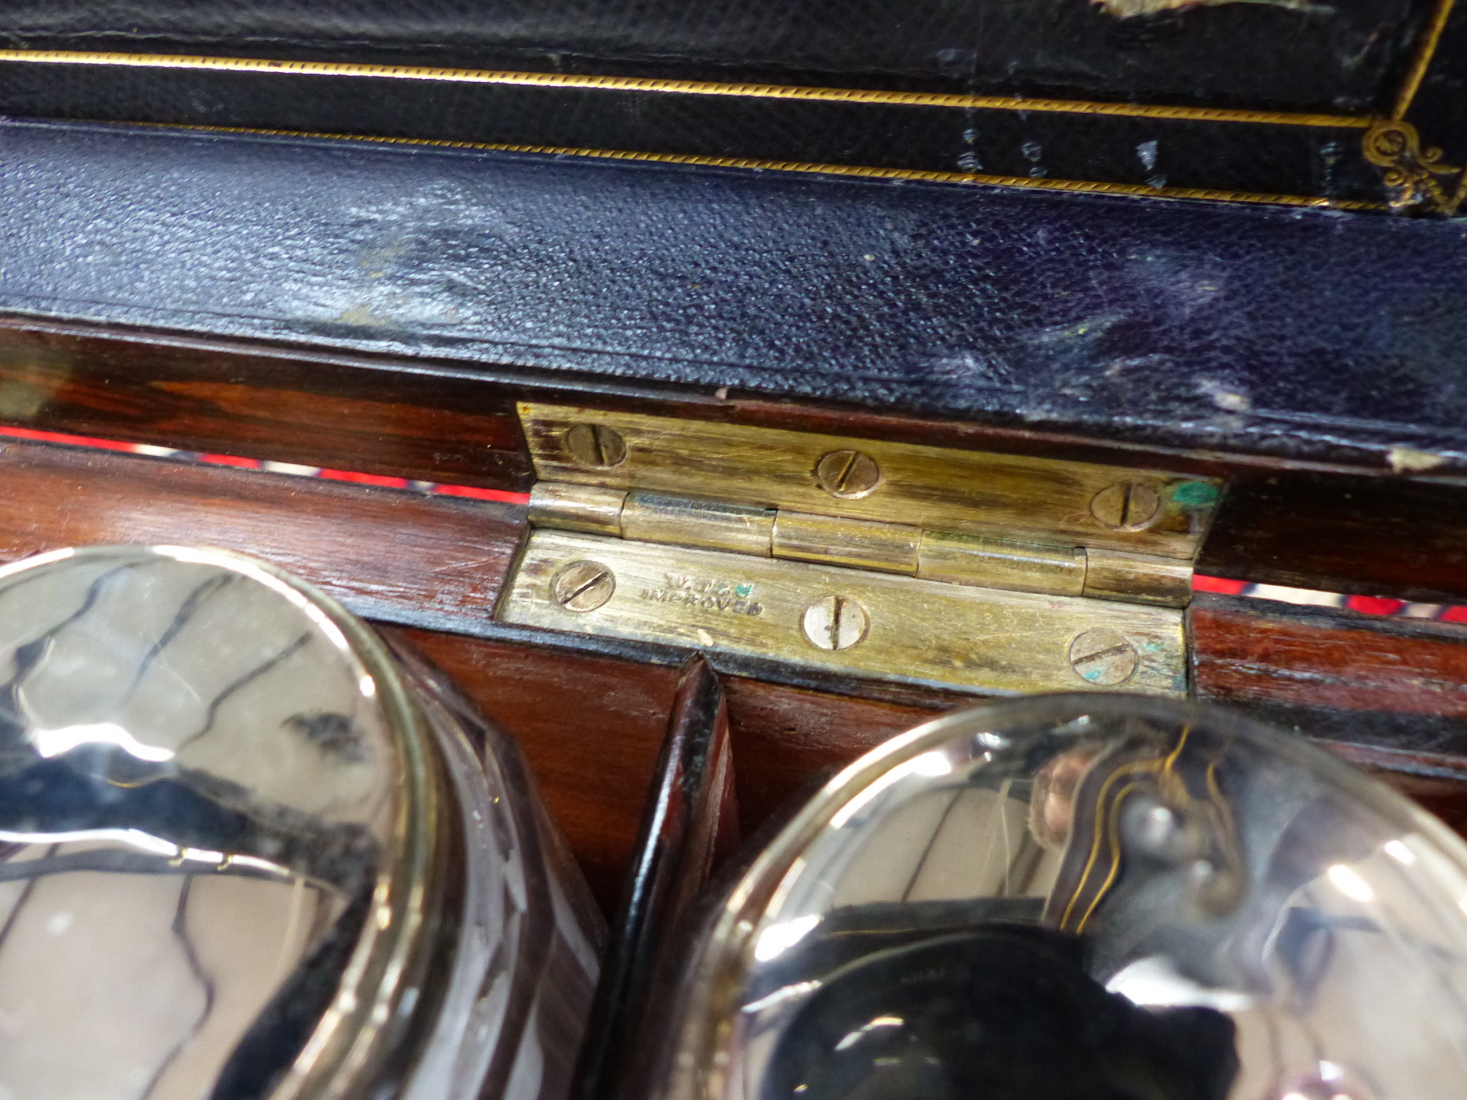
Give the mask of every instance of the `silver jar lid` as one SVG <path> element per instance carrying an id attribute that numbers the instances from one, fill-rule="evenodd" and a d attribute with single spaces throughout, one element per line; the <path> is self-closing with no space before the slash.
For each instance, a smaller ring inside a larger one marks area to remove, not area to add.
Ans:
<path id="1" fill-rule="evenodd" d="M 0 1100 L 315 1100 L 338 1096 L 422 1094 L 428 1072 L 442 1097 L 473 1097 L 494 1063 L 502 1090 L 512 1076 L 533 989 L 516 975 L 537 886 L 548 926 L 568 925 L 582 973 L 570 997 L 583 1008 L 595 970 L 593 918 L 556 921 L 546 883 L 566 870 L 521 865 L 542 823 L 533 811 L 501 804 L 532 798 L 497 745 L 480 743 L 426 675 L 404 667 L 375 633 L 322 594 L 267 565 L 232 554 L 165 546 L 91 548 L 43 555 L 0 570 L 0 1080 Z M 538 1083 L 521 1074 L 519 1095 L 539 1096 Z"/>
<path id="2" fill-rule="evenodd" d="M 679 980 L 663 1046 L 670 1053 L 641 1092 L 665 1100 L 942 1100 L 991 1095 L 1013 1100 L 1145 1097 L 1161 1100 L 1453 1100 L 1467 1094 L 1467 844 L 1394 791 L 1304 742 L 1218 710 L 1141 697 L 1080 694 L 1012 700 L 934 720 L 884 744 L 833 779 L 770 843 L 716 911 Z"/>

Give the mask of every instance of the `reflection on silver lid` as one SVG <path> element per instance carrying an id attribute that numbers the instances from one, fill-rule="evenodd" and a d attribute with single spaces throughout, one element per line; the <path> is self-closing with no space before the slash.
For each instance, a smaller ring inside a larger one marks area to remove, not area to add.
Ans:
<path id="1" fill-rule="evenodd" d="M 1467 844 L 1393 791 L 1300 741 L 1217 711 L 1141 697 L 1066 695 L 1012 701 L 935 720 L 884 745 L 835 778 L 756 860 L 704 934 L 671 1015 L 676 1042 L 647 1094 L 685 1100 L 938 1100 L 985 1096 L 1016 1100 L 1447 1100 L 1467 1095 Z"/>
<path id="2" fill-rule="evenodd" d="M 193 1100 L 399 1094 L 430 1072 L 441 1096 L 469 1098 L 497 1061 L 501 1087 L 512 1075 L 522 1034 L 505 1032 L 508 1001 L 533 997 L 534 989 L 511 989 L 517 950 L 546 955 L 521 928 L 536 889 L 548 914 L 563 868 L 515 867 L 538 824 L 531 811 L 493 810 L 503 796 L 528 800 L 504 746 L 459 713 L 426 674 L 405 669 L 373 633 L 327 598 L 261 563 L 215 551 L 122 547 L 58 552 L 0 570 L 0 1098 Z M 595 965 L 586 926 L 550 918 L 581 951 L 580 1005 Z M 517 1095 L 547 1095 L 536 1076 Z M 484 1000 L 497 992 L 500 1009 L 485 1013 Z M 497 962 L 475 937 L 501 949 Z"/>

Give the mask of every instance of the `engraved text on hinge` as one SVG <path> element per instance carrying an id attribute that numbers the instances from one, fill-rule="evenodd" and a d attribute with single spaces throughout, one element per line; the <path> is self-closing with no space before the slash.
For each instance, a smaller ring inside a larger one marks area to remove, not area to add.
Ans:
<path id="1" fill-rule="evenodd" d="M 763 611 L 762 605 L 752 598 L 755 586 L 750 582 L 740 582 L 668 572 L 664 574 L 665 584 L 654 587 L 645 587 L 640 590 L 641 598 L 653 602 L 678 605 L 710 611 L 758 617 Z"/>

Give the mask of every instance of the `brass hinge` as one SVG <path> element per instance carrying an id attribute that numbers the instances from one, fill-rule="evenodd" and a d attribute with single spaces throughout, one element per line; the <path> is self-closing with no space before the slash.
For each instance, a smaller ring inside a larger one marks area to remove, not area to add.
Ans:
<path id="1" fill-rule="evenodd" d="M 866 676 L 1001 692 L 1108 686 L 1173 695 L 1185 690 L 1185 651 L 1180 610 L 1190 596 L 1193 558 L 1220 491 L 1213 481 L 1057 459 L 994 454 L 636 414 L 525 404 L 519 410 L 539 478 L 530 500 L 533 531 L 499 612 L 505 621 L 719 649 Z"/>
<path id="2" fill-rule="evenodd" d="M 962 532 L 926 529 L 913 525 L 793 511 L 788 509 L 673 496 L 640 490 L 620 490 L 562 482 L 541 482 L 532 489 L 529 519 L 534 526 L 642 541 L 873 570 L 980 587 L 1183 607 L 1191 596 L 1191 562 L 1111 550 L 1025 543 Z"/>

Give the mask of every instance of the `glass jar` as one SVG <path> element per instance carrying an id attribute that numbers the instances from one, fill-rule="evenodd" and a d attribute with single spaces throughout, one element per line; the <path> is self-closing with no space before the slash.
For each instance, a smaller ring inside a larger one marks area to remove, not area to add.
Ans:
<path id="1" fill-rule="evenodd" d="M 417 658 L 397 650 L 322 593 L 263 563 L 225 552 L 161 546 L 65 549 L 0 569 L 0 1100 L 304 1100 L 363 1096 L 442 1100 L 560 1100 L 599 967 L 600 919 L 538 802 L 516 749 Z"/>

